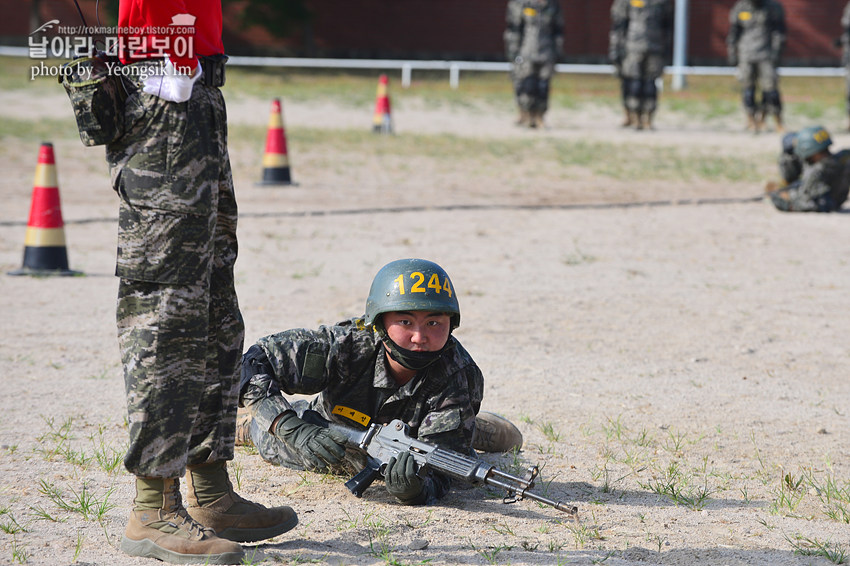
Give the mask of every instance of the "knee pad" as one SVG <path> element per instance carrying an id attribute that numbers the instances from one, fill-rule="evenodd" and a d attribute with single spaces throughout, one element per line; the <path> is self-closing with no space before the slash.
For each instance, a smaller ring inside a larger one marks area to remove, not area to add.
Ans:
<path id="1" fill-rule="evenodd" d="M 749 110 L 754 110 L 756 107 L 755 92 L 755 88 L 745 88 L 742 93 L 742 98 L 744 106 Z"/>
<path id="2" fill-rule="evenodd" d="M 646 99 L 655 100 L 657 97 L 657 89 L 655 81 L 650 79 L 642 80 L 642 85 L 643 97 Z"/>
<path id="3" fill-rule="evenodd" d="M 539 79 L 537 83 L 537 95 L 541 98 L 545 99 L 548 98 L 549 91 L 550 87 L 550 83 L 549 79 Z"/>
<path id="4" fill-rule="evenodd" d="M 642 81 L 639 79 L 626 78 L 624 82 L 624 87 L 626 92 L 626 96 L 630 97 L 641 98 L 643 89 Z"/>
<path id="5" fill-rule="evenodd" d="M 520 80 L 517 86 L 517 94 L 533 95 L 536 90 L 536 85 L 537 79 L 532 76 L 527 76 Z"/>
<path id="6" fill-rule="evenodd" d="M 763 95 L 765 106 L 769 108 L 778 113 L 781 110 L 782 106 L 779 90 L 772 90 L 770 91 L 766 91 Z"/>

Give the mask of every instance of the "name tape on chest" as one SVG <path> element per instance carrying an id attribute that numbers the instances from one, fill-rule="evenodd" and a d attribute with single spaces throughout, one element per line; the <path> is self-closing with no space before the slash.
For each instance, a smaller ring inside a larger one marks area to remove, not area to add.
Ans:
<path id="1" fill-rule="evenodd" d="M 367 427 L 371 419 L 368 415 L 353 409 L 341 405 L 337 405 L 332 408 L 332 413 L 346 418 Z"/>

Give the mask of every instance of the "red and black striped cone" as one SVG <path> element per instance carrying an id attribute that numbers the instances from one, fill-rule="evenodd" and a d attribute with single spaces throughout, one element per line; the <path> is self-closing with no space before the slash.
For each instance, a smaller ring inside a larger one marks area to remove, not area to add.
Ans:
<path id="1" fill-rule="evenodd" d="M 21 269 L 7 273 L 10 275 L 59 276 L 77 275 L 81 273 L 69 269 L 58 185 L 53 147 L 51 143 L 41 143 L 36 170 L 32 196 L 30 213 L 26 232 L 23 265 Z"/>
<path id="2" fill-rule="evenodd" d="M 285 132 L 283 123 L 281 103 L 280 99 L 273 99 L 267 133 L 265 152 L 263 158 L 263 171 L 262 180 L 258 183 L 265 186 L 280 185 L 288 185 L 292 184 Z"/>
<path id="3" fill-rule="evenodd" d="M 386 75 L 382 74 L 379 79 L 377 90 L 376 99 L 375 110 L 373 118 L 373 130 L 375 133 L 392 134 L 392 126 L 390 102 L 388 91 L 388 79 Z"/>

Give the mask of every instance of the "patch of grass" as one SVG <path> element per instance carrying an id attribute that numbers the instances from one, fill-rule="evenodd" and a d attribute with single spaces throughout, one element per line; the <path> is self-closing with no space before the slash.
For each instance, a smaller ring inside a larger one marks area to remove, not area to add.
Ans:
<path id="1" fill-rule="evenodd" d="M 66 496 L 61 489 L 53 484 L 42 479 L 39 483 L 39 492 L 50 500 L 60 509 L 71 512 L 80 514 L 84 519 L 101 521 L 108 511 L 117 506 L 108 500 L 114 492 L 114 487 L 107 490 L 101 498 L 84 483 L 79 491 L 71 489 L 70 496 Z"/>
<path id="2" fill-rule="evenodd" d="M 798 534 L 791 537 L 786 535 L 786 539 L 793 549 L 795 554 L 806 556 L 815 556 L 824 558 L 835 564 L 846 564 L 848 561 L 848 549 L 844 545 L 827 541 L 823 541 Z"/>
<path id="3" fill-rule="evenodd" d="M 645 483 L 638 482 L 641 487 L 665 497 L 677 504 L 696 511 L 701 510 L 706 506 L 714 490 L 708 486 L 707 477 L 701 484 L 693 485 L 690 473 L 680 467 L 679 462 L 671 461 L 663 473 Z"/>

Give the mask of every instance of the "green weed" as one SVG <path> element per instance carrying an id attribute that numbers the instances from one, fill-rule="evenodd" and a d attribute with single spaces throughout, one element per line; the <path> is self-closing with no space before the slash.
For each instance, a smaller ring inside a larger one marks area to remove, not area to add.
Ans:
<path id="1" fill-rule="evenodd" d="M 816 556 L 824 558 L 836 564 L 845 564 L 848 560 L 848 549 L 843 545 L 826 541 L 821 541 L 815 538 L 809 538 L 798 534 L 791 537 L 787 536 L 785 537 L 794 550 L 795 554 L 806 556 Z"/>

